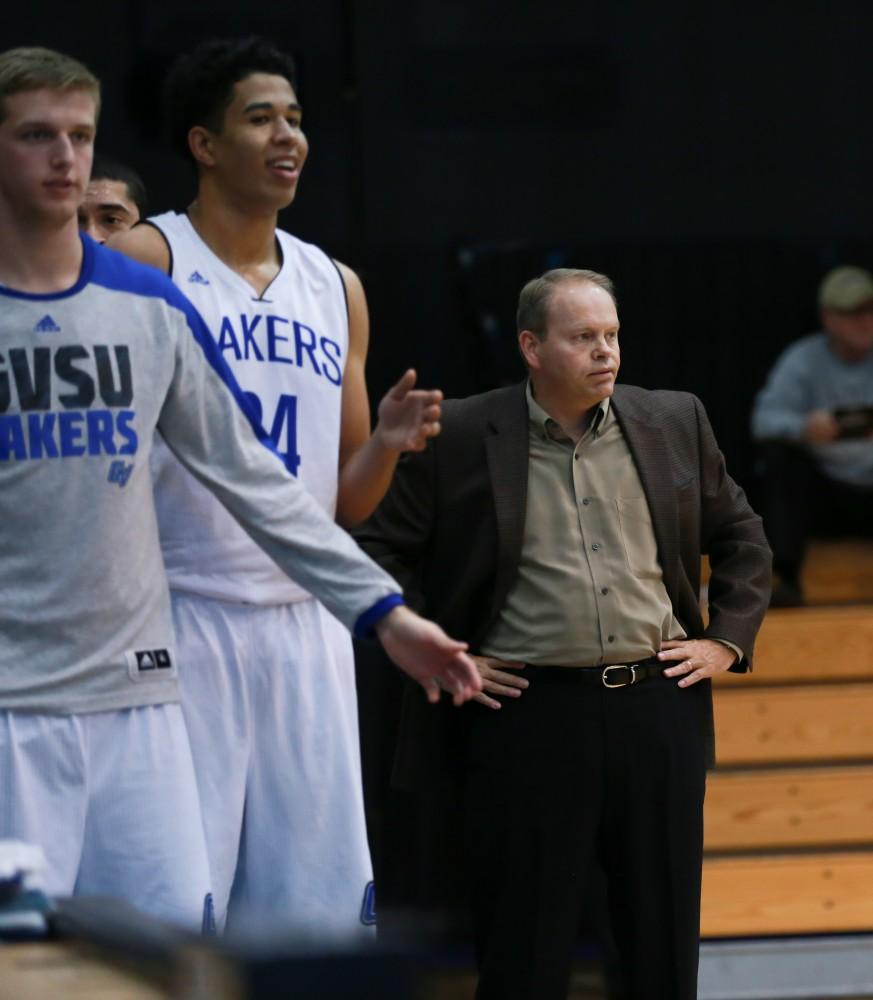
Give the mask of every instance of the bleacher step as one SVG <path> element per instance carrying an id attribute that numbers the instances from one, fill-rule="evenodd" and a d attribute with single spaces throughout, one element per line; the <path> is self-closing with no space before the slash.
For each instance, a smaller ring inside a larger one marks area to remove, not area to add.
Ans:
<path id="1" fill-rule="evenodd" d="M 720 689 L 715 700 L 717 762 L 721 766 L 764 764 L 818 763 L 873 759 L 873 684 L 841 684 L 800 687 L 740 689 L 741 679 L 735 689 Z"/>
<path id="2" fill-rule="evenodd" d="M 803 574 L 803 582 L 806 599 L 808 604 L 849 603 L 873 603 L 873 542 L 867 539 L 846 539 L 835 541 L 814 540 L 809 547 Z"/>
<path id="3" fill-rule="evenodd" d="M 753 672 L 744 675 L 726 674 L 716 679 L 719 687 L 758 685 L 801 682 L 873 679 L 873 606 L 863 606 L 772 610 L 766 616 L 757 640 Z"/>
<path id="4" fill-rule="evenodd" d="M 820 847 L 873 846 L 873 764 L 850 767 L 828 767 L 743 771 L 716 771 L 708 777 L 705 807 L 705 846 L 708 851 L 729 851 Z"/>
<path id="5" fill-rule="evenodd" d="M 769 935 L 866 932 L 873 928 L 873 851 L 848 852 L 841 852 L 725 857 L 707 857 L 704 863 L 701 928 L 703 937 L 745 937 Z"/>

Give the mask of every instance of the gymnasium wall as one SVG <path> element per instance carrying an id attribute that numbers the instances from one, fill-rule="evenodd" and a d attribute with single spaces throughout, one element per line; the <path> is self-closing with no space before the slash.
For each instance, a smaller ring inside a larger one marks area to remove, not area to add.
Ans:
<path id="1" fill-rule="evenodd" d="M 815 283 L 828 267 L 847 260 L 873 266 L 873 146 L 869 117 L 873 64 L 868 55 L 873 6 L 863 0 L 714 3 L 630 0 L 594 3 L 547 0 L 514 6 L 491 1 L 303 0 L 289 3 L 85 2 L 74 5 L 35 0 L 4 16 L 4 45 L 45 44 L 79 55 L 102 77 L 106 94 L 98 146 L 129 161 L 146 177 L 155 210 L 186 205 L 193 189 L 189 171 L 161 148 L 158 121 L 160 79 L 174 53 L 205 37 L 259 30 L 296 54 L 311 153 L 296 202 L 283 223 L 362 271 L 374 316 L 369 379 L 376 397 L 409 362 L 452 395 L 466 393 L 514 375 L 511 316 L 521 280 L 556 262 L 607 270 L 618 279 L 627 380 L 693 390 L 703 396 L 730 464 L 742 481 L 753 471 L 746 426 L 750 401 L 781 346 L 815 326 Z"/>

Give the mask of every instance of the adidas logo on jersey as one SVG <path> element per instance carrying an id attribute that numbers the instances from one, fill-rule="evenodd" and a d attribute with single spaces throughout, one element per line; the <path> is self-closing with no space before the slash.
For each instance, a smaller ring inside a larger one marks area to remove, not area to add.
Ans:
<path id="1" fill-rule="evenodd" d="M 188 282 L 197 284 L 206 285 L 210 284 L 209 280 L 202 276 L 199 272 L 195 270 L 191 274 L 188 279 Z"/>
<path id="2" fill-rule="evenodd" d="M 171 669 L 172 664 L 169 650 L 165 649 L 137 651 L 135 653 L 137 670 L 142 671 L 146 671 L 158 669 Z"/>
<path id="3" fill-rule="evenodd" d="M 174 652 L 166 647 L 155 649 L 128 650 L 124 652 L 124 657 L 131 680 L 138 684 L 162 683 L 176 677 L 176 666 Z"/>
<path id="4" fill-rule="evenodd" d="M 33 331 L 39 333 L 56 332 L 60 332 L 60 328 L 55 322 L 50 315 L 47 314 L 35 324 Z"/>

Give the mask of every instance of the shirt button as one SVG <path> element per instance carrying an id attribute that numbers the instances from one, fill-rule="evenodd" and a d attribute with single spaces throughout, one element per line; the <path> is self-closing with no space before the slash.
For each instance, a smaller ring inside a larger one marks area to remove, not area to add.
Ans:
<path id="1" fill-rule="evenodd" d="M 591 547 L 593 551 L 598 551 L 601 547 L 599 543 L 592 543 Z"/>
<path id="2" fill-rule="evenodd" d="M 609 591 L 609 587 L 602 587 L 601 590 L 601 594 L 603 595 L 607 595 Z"/>
<path id="3" fill-rule="evenodd" d="M 610 635 L 607 637 L 609 643 L 613 643 L 615 639 L 615 637 L 614 635 Z"/>
<path id="4" fill-rule="evenodd" d="M 583 505 L 589 505 L 591 501 L 590 502 L 590 498 L 586 497 L 582 500 Z"/>

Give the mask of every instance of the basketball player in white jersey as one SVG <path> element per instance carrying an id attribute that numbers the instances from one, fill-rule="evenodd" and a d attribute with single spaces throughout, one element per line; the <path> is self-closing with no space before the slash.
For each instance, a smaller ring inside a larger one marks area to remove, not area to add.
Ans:
<path id="1" fill-rule="evenodd" d="M 45 889 L 51 895 L 94 894 L 120 896 L 148 913 L 197 928 L 208 913 L 210 877 L 193 765 L 179 699 L 169 594 L 160 554 L 149 459 L 157 431 L 283 568 L 320 597 L 350 629 L 376 631 L 392 658 L 437 698 L 435 676 L 462 701 L 480 687 L 473 663 L 437 627 L 404 608 L 396 582 L 372 563 L 286 470 L 194 307 L 166 276 L 97 244 L 77 229 L 77 208 L 88 184 L 100 97 L 98 80 L 83 66 L 67 56 L 37 47 L 0 52 L 0 531 L 0 837 L 40 844 L 46 856 Z"/>
<path id="2" fill-rule="evenodd" d="M 293 201 L 307 152 L 291 59 L 261 39 L 206 43 L 176 63 L 164 95 L 172 141 L 197 166 L 199 191 L 185 214 L 166 213 L 109 243 L 170 274 L 203 314 L 222 354 L 251 400 L 288 468 L 345 527 L 364 519 L 382 498 L 401 450 L 420 449 L 439 429 L 440 393 L 414 390 L 415 373 L 409 370 L 379 405 L 379 423 L 371 436 L 364 372 L 369 327 L 365 298 L 358 276 L 317 249 L 277 229 L 277 212 Z M 183 705 L 193 745 L 212 868 L 218 921 L 252 910 L 323 931 L 355 932 L 374 921 L 371 867 L 364 826 L 353 663 L 349 637 L 323 606 L 285 579 L 171 455 L 154 468 L 162 544 L 172 591 L 182 670 Z"/>

